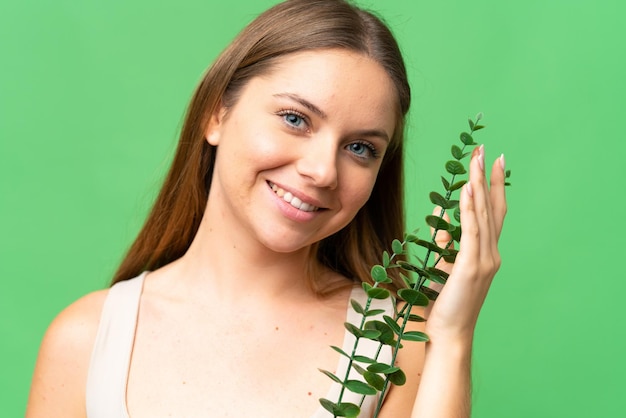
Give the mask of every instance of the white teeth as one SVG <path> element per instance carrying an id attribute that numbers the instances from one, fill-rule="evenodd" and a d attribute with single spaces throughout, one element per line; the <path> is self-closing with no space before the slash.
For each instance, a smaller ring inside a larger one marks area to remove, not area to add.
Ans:
<path id="1" fill-rule="evenodd" d="M 298 198 L 293 196 L 291 192 L 286 192 L 273 183 L 270 183 L 272 189 L 276 194 L 278 196 L 288 203 L 289 203 L 294 207 L 300 210 L 307 212 L 317 211 L 319 208 L 310 204 L 303 202 Z"/>

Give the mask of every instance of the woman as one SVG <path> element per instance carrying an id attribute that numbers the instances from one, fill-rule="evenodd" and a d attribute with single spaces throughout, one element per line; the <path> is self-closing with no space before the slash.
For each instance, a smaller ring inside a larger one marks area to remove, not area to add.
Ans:
<path id="1" fill-rule="evenodd" d="M 404 227 L 402 165 L 403 125 L 411 97 L 403 61 L 393 36 L 377 18 L 341 0 L 291 0 L 273 7 L 250 24 L 218 58 L 201 82 L 191 102 L 172 167 L 151 214 L 116 275 L 113 288 L 90 294 L 71 305 L 56 318 L 43 338 L 26 417 L 249 417 L 329 417 L 317 399 L 336 396 L 338 389 L 317 368 L 340 372 L 344 366 L 330 347 L 349 342 L 343 326 L 350 298 L 364 298 L 356 282 L 369 280 L 369 270 L 394 237 L 401 237 Z M 484 150 L 481 146 L 471 155 L 469 184 L 461 191 L 463 244 L 447 285 L 431 312 L 425 329 L 432 340 L 426 345 L 408 342 L 398 355 L 398 364 L 409 377 L 406 385 L 391 388 L 384 400 L 380 417 L 468 417 L 469 367 L 473 332 L 479 311 L 499 263 L 497 244 L 505 212 L 503 156 L 494 163 L 490 189 L 484 176 Z M 374 396 L 365 401 L 362 416 L 371 416 L 376 400 Z"/>

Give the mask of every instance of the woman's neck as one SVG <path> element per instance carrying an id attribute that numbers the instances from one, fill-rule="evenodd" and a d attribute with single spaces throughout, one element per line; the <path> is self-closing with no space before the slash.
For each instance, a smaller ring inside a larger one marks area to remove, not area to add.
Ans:
<path id="1" fill-rule="evenodd" d="M 270 250 L 252 237 L 246 232 L 221 222 L 212 222 L 205 216 L 191 245 L 186 253 L 177 263 L 177 268 L 184 272 L 185 277 L 200 280 L 196 285 L 206 286 L 208 291 L 215 291 L 224 297 L 233 301 L 244 297 L 248 294 L 269 299 L 288 296 L 309 296 L 313 294 L 306 275 L 310 270 L 310 263 L 317 263 L 311 256 L 312 247 L 308 246 L 291 253 L 281 253 Z M 319 272 L 326 272 L 323 267 Z"/>

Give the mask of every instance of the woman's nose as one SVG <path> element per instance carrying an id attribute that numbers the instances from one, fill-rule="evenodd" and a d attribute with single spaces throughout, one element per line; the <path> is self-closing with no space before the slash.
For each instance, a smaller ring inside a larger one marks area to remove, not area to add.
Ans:
<path id="1" fill-rule="evenodd" d="M 301 175 L 308 178 L 316 187 L 334 189 L 337 187 L 338 174 L 337 161 L 338 155 L 336 141 L 327 139 L 322 140 L 318 140 L 311 138 L 306 145 L 302 147 L 302 153 L 298 159 L 297 170 Z"/>

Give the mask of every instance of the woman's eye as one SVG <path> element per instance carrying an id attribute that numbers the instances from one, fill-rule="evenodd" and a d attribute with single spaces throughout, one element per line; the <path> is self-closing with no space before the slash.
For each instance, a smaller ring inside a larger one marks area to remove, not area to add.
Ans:
<path id="1" fill-rule="evenodd" d="M 367 143 L 361 142 L 356 142 L 348 145 L 348 149 L 354 154 L 360 158 L 377 158 L 378 155 L 376 150 L 373 145 Z"/>
<path id="2" fill-rule="evenodd" d="M 304 117 L 298 114 L 291 112 L 286 112 L 281 115 L 286 124 L 294 128 L 303 129 L 306 124 Z"/>

